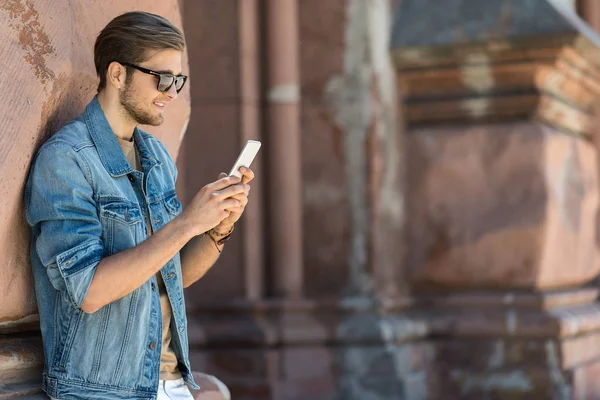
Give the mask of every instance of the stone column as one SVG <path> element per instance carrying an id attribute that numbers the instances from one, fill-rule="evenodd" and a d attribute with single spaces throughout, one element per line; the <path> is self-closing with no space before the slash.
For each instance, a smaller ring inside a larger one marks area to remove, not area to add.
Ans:
<path id="1" fill-rule="evenodd" d="M 407 216 L 407 267 L 418 310 L 427 312 L 436 351 L 430 373 L 433 398 L 488 399 L 492 398 L 561 399 L 599 398 L 600 390 L 597 380 L 600 328 L 600 308 L 596 302 L 598 288 L 588 285 L 599 274 L 598 241 L 598 155 L 591 138 L 597 130 L 593 116 L 600 97 L 600 39 L 569 8 L 554 1 L 532 0 L 519 2 L 503 1 L 452 0 L 443 8 L 428 7 L 423 1 L 403 1 L 397 11 L 393 46 L 407 124 L 408 187 Z"/>
<path id="2" fill-rule="evenodd" d="M 268 140 L 267 151 L 269 163 L 268 176 L 269 228 L 268 233 L 270 240 L 269 252 L 274 295 L 284 298 L 300 298 L 303 292 L 302 221 L 302 192 L 299 105 L 300 98 L 299 77 L 299 54 L 297 0 L 267 0 L 266 5 L 266 68 L 268 72 L 267 85 L 268 115 Z"/>
<path id="3" fill-rule="evenodd" d="M 258 0 L 239 1 L 239 51 L 240 73 L 240 98 L 242 99 L 240 107 L 240 147 L 248 140 L 262 140 L 261 130 L 260 83 L 260 58 L 259 11 Z M 248 203 L 243 225 L 244 231 L 243 258 L 245 277 L 245 298 L 250 301 L 259 300 L 264 296 L 264 237 L 263 206 L 263 189 L 260 176 L 252 183 L 252 201 Z M 252 168 L 258 177 L 264 172 L 260 161 L 262 157 L 258 157 Z"/>

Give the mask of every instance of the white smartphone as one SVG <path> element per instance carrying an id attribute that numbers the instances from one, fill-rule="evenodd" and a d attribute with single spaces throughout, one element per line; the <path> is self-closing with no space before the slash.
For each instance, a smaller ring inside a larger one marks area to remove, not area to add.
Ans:
<path id="1" fill-rule="evenodd" d="M 261 146 L 261 142 L 253 140 L 248 140 L 245 145 L 238 157 L 231 170 L 228 176 L 236 176 L 239 178 L 243 177 L 239 171 L 239 167 L 245 167 L 249 168 L 251 164 L 258 152 Z"/>

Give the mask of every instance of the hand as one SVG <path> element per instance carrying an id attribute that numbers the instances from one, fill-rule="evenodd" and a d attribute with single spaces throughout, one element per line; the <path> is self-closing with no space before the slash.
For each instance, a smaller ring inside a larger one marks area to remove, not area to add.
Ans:
<path id="1" fill-rule="evenodd" d="M 233 176 L 222 178 L 205 186 L 199 191 L 185 210 L 182 215 L 193 227 L 193 231 L 194 235 L 199 235 L 221 224 L 223 220 L 229 218 L 232 210 L 244 209 L 245 203 L 243 205 L 239 198 L 245 198 L 247 203 L 247 185 L 243 184 L 239 178 Z"/>
<path id="2" fill-rule="evenodd" d="M 233 199 L 239 201 L 239 206 L 226 209 L 230 212 L 229 216 L 222 220 L 219 225 L 214 228 L 216 232 L 224 234 L 230 231 L 235 223 L 238 221 L 243 213 L 248 202 L 248 197 L 250 186 L 248 183 L 254 179 L 254 175 L 253 171 L 245 167 L 240 167 L 239 171 L 241 172 L 242 176 L 241 183 L 246 188 L 244 192 L 232 196 Z M 223 179 L 227 176 L 225 173 L 220 173 L 219 178 Z"/>

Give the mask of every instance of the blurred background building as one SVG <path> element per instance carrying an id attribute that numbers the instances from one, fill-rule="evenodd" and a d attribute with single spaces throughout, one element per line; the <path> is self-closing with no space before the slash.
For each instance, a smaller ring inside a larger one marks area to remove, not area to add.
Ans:
<path id="1" fill-rule="evenodd" d="M 185 205 L 201 187 L 229 168 L 247 138 L 263 141 L 248 209 L 217 265 L 186 293 L 193 369 L 218 376 L 229 386 L 235 400 L 534 399 L 600 399 L 600 309 L 597 300 L 599 206 L 597 108 L 600 91 L 600 38 L 592 30 L 600 27 L 600 3 L 596 0 L 301 0 L 118 0 L 75 2 L 64 0 L 0 0 L 1 61 L 0 86 L 3 97 L 0 128 L 0 399 L 41 398 L 39 386 L 42 357 L 28 255 L 28 232 L 22 209 L 22 191 L 32 155 L 45 138 L 81 112 L 96 90 L 92 51 L 95 35 L 116 15 L 136 8 L 164 15 L 185 30 L 188 47 L 184 69 L 190 73 L 190 83 L 167 112 L 164 126 L 151 129 L 166 145 L 179 166 L 178 194 Z"/>

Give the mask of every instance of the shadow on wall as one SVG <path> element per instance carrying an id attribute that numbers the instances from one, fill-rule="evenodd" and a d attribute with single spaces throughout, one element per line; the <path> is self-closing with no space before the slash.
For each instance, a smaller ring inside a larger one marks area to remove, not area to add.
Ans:
<path id="1" fill-rule="evenodd" d="M 81 114 L 96 92 L 97 81 L 95 77 L 81 73 L 68 74 L 61 74 L 54 82 L 51 94 L 42 109 L 41 124 L 38 134 L 38 142 L 35 151 L 51 136 L 80 114 Z"/>

